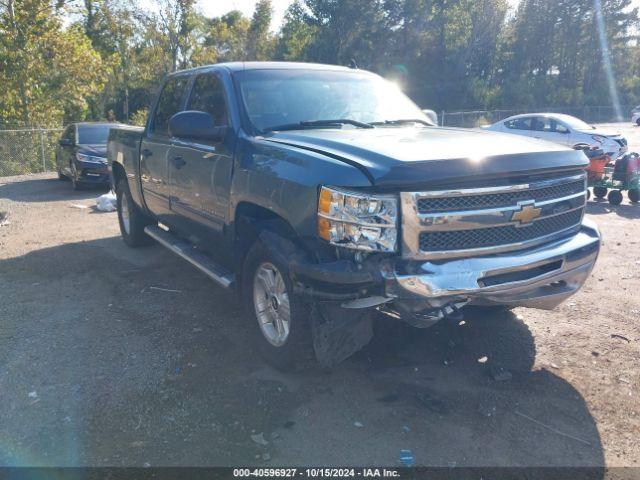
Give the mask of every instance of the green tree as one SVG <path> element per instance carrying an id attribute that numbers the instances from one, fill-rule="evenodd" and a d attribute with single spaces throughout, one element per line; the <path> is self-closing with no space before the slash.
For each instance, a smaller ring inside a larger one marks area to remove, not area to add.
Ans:
<path id="1" fill-rule="evenodd" d="M 273 56 L 275 47 L 275 38 L 270 32 L 273 10 L 271 0 L 259 0 L 256 4 L 247 35 L 247 45 L 246 47 L 248 60 L 268 60 Z"/>
<path id="2" fill-rule="evenodd" d="M 87 98 L 103 88 L 104 82 L 104 67 L 100 57 L 93 49 L 89 40 L 81 29 L 73 27 L 64 29 L 62 25 L 63 2 L 52 3 L 46 0 L 1 0 L 0 7 L 0 82 L 3 86 L 0 92 L 0 117 L 5 124 L 38 125 L 46 126 L 60 124 L 65 117 L 75 116 L 82 118 L 88 110 Z"/>

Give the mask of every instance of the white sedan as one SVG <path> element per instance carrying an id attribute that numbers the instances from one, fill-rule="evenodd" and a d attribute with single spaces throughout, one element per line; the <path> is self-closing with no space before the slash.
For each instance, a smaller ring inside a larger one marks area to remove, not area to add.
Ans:
<path id="1" fill-rule="evenodd" d="M 616 158 L 627 151 L 627 140 L 619 134 L 613 135 L 603 132 L 577 118 L 563 114 L 541 113 L 539 114 L 527 114 L 512 116 L 486 127 L 489 130 L 532 137 L 563 144 L 572 147 L 578 144 L 585 144 L 602 148 L 605 153 L 613 158 Z"/>

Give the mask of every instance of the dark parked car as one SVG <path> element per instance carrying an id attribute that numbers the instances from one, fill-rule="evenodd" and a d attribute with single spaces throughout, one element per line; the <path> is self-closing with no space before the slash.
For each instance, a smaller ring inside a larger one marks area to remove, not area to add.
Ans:
<path id="1" fill-rule="evenodd" d="M 70 179 L 75 189 L 90 184 L 109 185 L 109 174 L 106 155 L 107 142 L 110 129 L 121 125 L 112 123 L 73 123 L 66 128 L 60 139 L 56 154 L 56 167 L 60 180 Z"/>
<path id="2" fill-rule="evenodd" d="M 394 321 L 401 319 L 416 327 L 427 327 L 444 318 L 460 319 L 466 305 L 553 308 L 576 292 L 587 279 L 599 252 L 600 236 L 597 227 L 585 217 L 587 157 L 581 152 L 553 143 L 508 134 L 438 127 L 412 102 L 388 81 L 365 71 L 322 65 L 248 62 L 216 65 L 171 74 L 154 103 L 146 128 L 113 128 L 107 149 L 116 192 L 120 230 L 126 243 L 136 247 L 154 239 L 195 266 L 223 287 L 239 290 L 251 318 L 260 351 L 277 366 L 295 369 L 315 356 L 323 364 L 335 364 L 371 339 L 371 314 L 376 309 Z"/>

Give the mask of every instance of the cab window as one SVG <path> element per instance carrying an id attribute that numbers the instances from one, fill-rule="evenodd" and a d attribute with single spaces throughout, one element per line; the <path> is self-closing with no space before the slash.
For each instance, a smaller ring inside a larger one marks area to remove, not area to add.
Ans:
<path id="1" fill-rule="evenodd" d="M 186 76 L 171 77 L 166 83 L 161 93 L 153 120 L 152 128 L 152 132 L 158 135 L 169 136 L 168 127 L 170 118 L 181 110 L 183 96 L 188 79 Z"/>
<path id="2" fill-rule="evenodd" d="M 224 89 L 220 79 L 213 73 L 199 75 L 195 80 L 189 101 L 187 109 L 192 110 L 200 111 L 208 113 L 213 117 L 215 126 L 224 126 L 228 125 L 228 110 L 226 105 Z"/>

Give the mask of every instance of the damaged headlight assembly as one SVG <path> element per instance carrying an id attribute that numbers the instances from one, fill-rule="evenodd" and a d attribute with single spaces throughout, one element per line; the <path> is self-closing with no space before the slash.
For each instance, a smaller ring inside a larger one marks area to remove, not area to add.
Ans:
<path id="1" fill-rule="evenodd" d="M 398 231 L 397 225 L 398 215 L 398 201 L 395 196 L 385 195 L 376 195 L 342 190 L 323 186 L 320 191 L 318 206 L 318 232 L 319 236 L 333 245 L 345 248 L 370 252 L 396 252 Z"/>
<path id="2" fill-rule="evenodd" d="M 81 162 L 90 163 L 101 164 L 105 164 L 107 163 L 107 159 L 103 157 L 94 156 L 86 154 L 81 153 L 77 153 L 76 156 L 77 160 Z"/>

